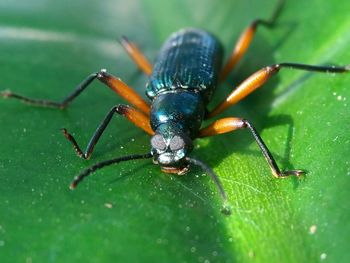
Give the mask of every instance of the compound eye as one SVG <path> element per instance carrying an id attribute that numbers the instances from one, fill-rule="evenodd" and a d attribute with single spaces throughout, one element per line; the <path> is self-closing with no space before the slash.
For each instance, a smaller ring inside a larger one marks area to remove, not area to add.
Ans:
<path id="1" fill-rule="evenodd" d="M 157 134 L 152 137 L 151 142 L 152 147 L 158 150 L 164 151 L 165 149 L 166 151 L 166 144 L 164 140 L 163 136 L 159 135 L 161 134 Z"/>
<path id="2" fill-rule="evenodd" d="M 185 147 L 185 143 L 183 139 L 179 136 L 174 136 L 171 140 L 169 145 L 171 150 L 174 151 L 182 149 Z"/>

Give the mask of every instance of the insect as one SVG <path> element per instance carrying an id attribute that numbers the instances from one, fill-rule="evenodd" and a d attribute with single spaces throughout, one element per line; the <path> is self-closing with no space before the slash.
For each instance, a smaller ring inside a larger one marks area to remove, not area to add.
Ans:
<path id="1" fill-rule="evenodd" d="M 238 102 L 260 87 L 282 69 L 294 69 L 307 71 L 340 73 L 350 71 L 350 65 L 341 67 L 331 66 L 320 66 L 291 63 L 279 63 L 262 68 L 250 76 L 235 88 L 220 104 L 210 111 L 207 107 L 219 83 L 225 80 L 231 71 L 247 50 L 252 41 L 257 28 L 261 26 L 273 27 L 280 10 L 280 5 L 275 11 L 270 20 L 256 19 L 244 30 L 227 61 L 223 63 L 223 49 L 218 39 L 211 34 L 203 30 L 191 28 L 181 30 L 172 34 L 164 43 L 153 66 L 142 53 L 137 46 L 125 37 L 121 37 L 121 44 L 136 64 L 149 78 L 146 88 L 147 102 L 130 87 L 118 78 L 108 73 L 104 70 L 91 74 L 76 87 L 73 92 L 60 102 L 32 99 L 7 91 L 2 92 L 0 96 L 15 98 L 27 103 L 39 106 L 48 107 L 65 108 L 96 79 L 102 82 L 122 97 L 132 106 L 121 104 L 112 107 L 100 124 L 92 136 L 84 152 L 74 138 L 66 129 L 62 129 L 63 134 L 72 144 L 78 156 L 84 159 L 89 159 L 101 136 L 115 114 L 121 115 L 151 136 L 151 149 L 147 153 L 129 155 L 97 163 L 83 171 L 75 177 L 69 188 L 75 188 L 83 179 L 102 167 L 126 161 L 140 159 L 151 159 L 161 167 L 162 171 L 167 173 L 182 174 L 186 173 L 192 165 L 201 167 L 213 180 L 224 202 L 228 199 L 218 177 L 210 167 L 200 160 L 190 156 L 193 149 L 193 143 L 195 139 L 226 133 L 240 129 L 247 129 L 253 136 L 275 177 L 280 178 L 291 176 L 299 176 L 303 174 L 303 170 L 290 170 L 284 171 L 280 169 L 270 151 L 251 122 L 244 118 L 232 117 L 218 119 L 206 127 L 202 127 L 202 122 L 212 118 Z"/>

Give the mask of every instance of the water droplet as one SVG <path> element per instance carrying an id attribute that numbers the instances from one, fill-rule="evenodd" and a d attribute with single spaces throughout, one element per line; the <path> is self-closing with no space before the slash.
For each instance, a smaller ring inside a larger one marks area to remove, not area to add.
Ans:
<path id="1" fill-rule="evenodd" d="M 312 225 L 309 229 L 309 234 L 315 234 L 317 229 L 317 226 L 316 225 Z"/>
<path id="2" fill-rule="evenodd" d="M 114 206 L 110 203 L 105 203 L 104 206 L 110 209 Z"/>

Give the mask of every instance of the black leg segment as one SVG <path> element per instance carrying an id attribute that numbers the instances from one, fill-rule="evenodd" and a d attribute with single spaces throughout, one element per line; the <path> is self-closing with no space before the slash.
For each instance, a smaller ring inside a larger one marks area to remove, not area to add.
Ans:
<path id="1" fill-rule="evenodd" d="M 278 166 L 276 162 L 268 148 L 254 127 L 250 122 L 244 119 L 242 121 L 242 128 L 248 128 L 251 132 L 254 138 L 261 150 L 271 169 L 275 177 L 280 178 L 286 177 L 291 175 L 295 176 L 299 176 L 306 173 L 302 170 L 297 170 L 281 171 Z"/>
<path id="2" fill-rule="evenodd" d="M 61 129 L 64 135 L 72 144 L 78 156 L 84 159 L 89 159 L 93 151 L 95 146 L 103 133 L 110 122 L 112 118 L 115 113 L 122 115 L 139 127 L 143 129 L 147 132 L 151 133 L 149 125 L 149 121 L 148 117 L 127 105 L 117 105 L 112 108 L 105 117 L 98 127 L 94 133 L 87 146 L 85 152 L 82 151 L 75 139 L 65 128 Z"/>
<path id="3" fill-rule="evenodd" d="M 114 114 L 115 113 L 122 114 L 122 111 L 123 105 L 117 105 L 119 106 L 114 106 L 108 113 L 98 127 L 94 133 L 88 144 L 86 149 L 85 152 L 82 151 L 75 139 L 65 128 L 61 129 L 65 137 L 72 143 L 75 150 L 78 156 L 84 159 L 89 159 L 93 151 L 93 150 L 99 139 L 108 125 Z"/>
<path id="4" fill-rule="evenodd" d="M 51 107 L 63 109 L 72 101 L 95 79 L 99 76 L 99 72 L 90 75 L 77 86 L 71 94 L 70 94 L 64 99 L 60 102 L 57 102 L 49 100 L 33 99 L 20 95 L 13 93 L 9 91 L 4 91 L 0 93 L 1 97 L 18 99 L 26 103 L 38 106 L 45 107 Z"/>
<path id="5" fill-rule="evenodd" d="M 310 65 L 295 63 L 291 63 L 285 62 L 287 63 L 281 63 L 270 66 L 272 68 L 274 68 L 278 70 L 282 68 L 286 68 L 302 70 L 315 72 L 332 73 L 344 73 L 348 71 L 350 71 L 350 65 L 342 66 L 332 66 L 314 65 Z"/>

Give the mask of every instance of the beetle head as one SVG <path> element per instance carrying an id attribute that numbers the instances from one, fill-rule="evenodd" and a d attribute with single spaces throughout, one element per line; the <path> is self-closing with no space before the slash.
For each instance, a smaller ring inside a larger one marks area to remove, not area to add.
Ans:
<path id="1" fill-rule="evenodd" d="M 185 159 L 192 150 L 193 146 L 191 138 L 186 134 L 179 131 L 165 132 L 161 130 L 153 136 L 151 140 L 152 152 L 154 158 L 154 162 L 159 164 L 164 172 L 182 174 L 186 172 L 188 164 Z"/>

